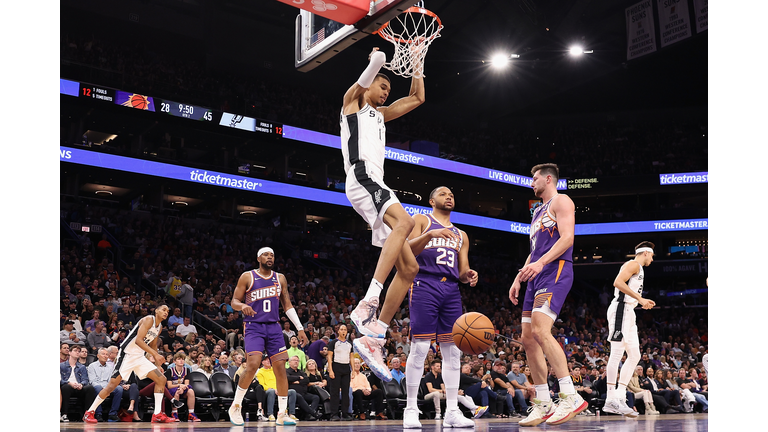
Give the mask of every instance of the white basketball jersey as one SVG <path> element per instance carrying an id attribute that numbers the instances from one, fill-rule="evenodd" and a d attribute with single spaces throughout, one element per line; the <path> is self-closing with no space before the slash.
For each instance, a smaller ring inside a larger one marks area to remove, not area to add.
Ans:
<path id="1" fill-rule="evenodd" d="M 635 292 L 642 296 L 643 288 L 644 271 L 642 265 L 641 265 L 638 273 L 630 277 L 630 278 L 627 282 L 628 287 L 634 292 Z M 638 305 L 638 301 L 632 297 L 626 295 L 617 288 L 615 288 L 613 302 L 626 303 L 624 304 L 634 307 Z"/>
<path id="2" fill-rule="evenodd" d="M 340 116 L 341 136 L 341 145 L 344 162 L 345 173 L 358 162 L 365 162 L 370 173 L 376 175 L 383 180 L 384 172 L 383 168 L 385 157 L 385 127 L 383 114 L 369 104 L 365 104 L 360 111 L 344 116 L 343 108 Z"/>
<path id="3" fill-rule="evenodd" d="M 127 354 L 144 355 L 145 351 L 136 344 L 136 338 L 141 321 L 139 321 L 129 333 L 125 340 L 120 347 L 121 351 Z M 155 316 L 151 316 L 154 325 L 147 331 L 144 341 L 147 345 L 150 345 L 160 333 L 161 323 L 155 323 Z"/>

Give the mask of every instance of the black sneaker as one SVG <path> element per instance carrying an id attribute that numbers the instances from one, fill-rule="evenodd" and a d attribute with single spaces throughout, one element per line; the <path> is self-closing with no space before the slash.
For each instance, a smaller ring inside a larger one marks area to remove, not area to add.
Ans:
<path id="1" fill-rule="evenodd" d="M 113 414 L 108 416 L 108 422 L 120 422 L 121 420 L 118 416 Z"/>
<path id="2" fill-rule="evenodd" d="M 330 417 L 329 421 L 340 421 L 341 419 L 338 415 L 334 415 Z"/>
<path id="3" fill-rule="evenodd" d="M 172 399 L 172 403 L 175 408 L 178 409 L 184 406 L 184 404 L 181 400 L 177 399 L 173 398 L 175 399 Z"/>
<path id="4" fill-rule="evenodd" d="M 341 421 L 352 421 L 353 419 L 353 417 L 351 415 L 347 414 L 345 415 L 343 415 L 341 419 L 343 420 Z"/>

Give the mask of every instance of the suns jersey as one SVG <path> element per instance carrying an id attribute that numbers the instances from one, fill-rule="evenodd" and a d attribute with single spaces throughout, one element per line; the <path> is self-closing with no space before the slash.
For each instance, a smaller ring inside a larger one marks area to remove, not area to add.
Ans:
<path id="1" fill-rule="evenodd" d="M 463 245 L 463 239 L 461 230 L 452 225 L 447 227 L 438 222 L 430 213 L 425 215 L 429 219 L 430 223 L 422 234 L 432 230 L 441 230 L 448 227 L 460 240 L 452 240 L 441 238 L 437 238 L 431 239 L 420 254 L 416 258 L 419 268 L 419 275 L 429 275 L 443 277 L 449 280 L 459 281 L 459 252 Z"/>
<path id="2" fill-rule="evenodd" d="M 140 325 L 141 327 L 141 320 L 131 330 L 121 345 L 120 350 L 127 354 L 142 355 L 146 354 L 144 350 L 136 344 L 136 339 Z M 155 316 L 148 316 L 142 319 L 147 319 L 151 317 L 153 324 L 148 330 L 144 338 L 144 342 L 149 346 L 158 336 L 162 326 L 160 322 L 155 322 Z"/>
<path id="3" fill-rule="evenodd" d="M 628 288 L 641 296 L 643 291 L 644 270 L 642 266 L 640 266 L 639 272 L 631 276 L 627 282 Z M 638 302 L 635 298 L 626 295 L 617 288 L 615 288 L 613 302 L 622 303 L 632 307 L 637 306 Z M 627 266 L 627 263 L 623 264 Z"/>
<path id="4" fill-rule="evenodd" d="M 550 250 L 555 243 L 560 239 L 560 234 L 555 216 L 550 212 L 550 208 L 553 201 L 559 195 L 556 195 L 546 203 L 536 208 L 534 212 L 530 229 L 530 263 L 535 262 Z M 563 260 L 572 262 L 573 250 L 573 246 L 570 246 L 562 255 L 552 261 Z"/>
<path id="5" fill-rule="evenodd" d="M 255 270 L 251 270 L 252 282 L 245 294 L 244 303 L 251 307 L 255 313 L 253 316 L 244 316 L 243 322 L 249 322 L 270 323 L 279 321 L 279 312 L 281 289 L 279 279 L 279 273 L 272 271 L 268 277 L 263 277 Z"/>
<path id="6" fill-rule="evenodd" d="M 385 157 L 385 134 L 386 130 L 383 113 L 366 103 L 357 113 L 345 115 L 342 108 L 340 119 L 341 133 L 341 146 L 344 162 L 345 173 L 353 166 L 359 162 L 365 162 L 371 173 L 383 179 L 384 175 L 383 168 Z"/>

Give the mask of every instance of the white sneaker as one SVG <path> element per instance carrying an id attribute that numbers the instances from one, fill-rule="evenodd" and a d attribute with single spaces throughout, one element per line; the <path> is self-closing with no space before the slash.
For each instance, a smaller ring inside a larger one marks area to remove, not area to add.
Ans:
<path id="1" fill-rule="evenodd" d="M 555 405 L 552 401 L 543 402 L 538 399 L 534 398 L 530 400 L 532 403 L 528 410 L 528 416 L 518 422 L 519 426 L 526 427 L 530 427 L 535 426 L 545 421 L 554 413 Z"/>
<path id="2" fill-rule="evenodd" d="M 230 420 L 233 425 L 238 426 L 244 425 L 244 420 L 242 416 L 241 410 L 241 406 L 238 404 L 234 404 L 229 408 L 228 412 Z"/>
<path id="3" fill-rule="evenodd" d="M 363 336 L 353 341 L 353 348 L 361 357 L 365 363 L 376 376 L 383 381 L 388 382 L 392 380 L 391 372 L 387 366 L 385 361 L 382 355 L 382 351 L 385 343 L 385 339 L 374 338 L 367 336 Z"/>
<path id="4" fill-rule="evenodd" d="M 274 415 L 270 414 L 268 417 L 268 421 L 270 422 L 274 422 L 276 420 Z"/>
<path id="5" fill-rule="evenodd" d="M 434 419 L 436 420 L 440 420 L 442 417 L 440 412 L 436 412 Z"/>
<path id="6" fill-rule="evenodd" d="M 379 324 L 378 321 L 377 315 L 379 304 L 378 298 L 372 298 L 370 301 L 360 300 L 357 306 L 350 314 L 350 318 L 359 332 L 365 336 L 376 338 L 386 338 L 386 329 Z"/>
<path id="7" fill-rule="evenodd" d="M 625 400 L 615 399 L 607 400 L 602 410 L 605 412 L 631 417 L 637 417 L 638 413 L 632 409 L 627 406 Z"/>
<path id="8" fill-rule="evenodd" d="M 296 422 L 300 421 L 299 420 L 294 414 L 290 414 L 289 417 Z"/>
<path id="9" fill-rule="evenodd" d="M 559 395 L 559 401 L 554 413 L 546 421 L 547 424 L 561 424 L 568 421 L 581 412 L 588 408 L 588 404 L 578 393 L 567 395 L 561 392 Z"/>
<path id="10" fill-rule="evenodd" d="M 264 410 L 259 409 L 257 412 L 257 421 L 267 421 L 267 418 L 264 416 L 263 411 Z"/>
<path id="11" fill-rule="evenodd" d="M 408 407 L 404 409 L 403 416 L 403 429 L 418 428 L 423 427 L 419 421 L 419 415 L 420 411 L 414 407 Z"/>
<path id="12" fill-rule="evenodd" d="M 475 422 L 472 420 L 465 417 L 462 412 L 459 408 L 453 408 L 446 411 L 443 422 L 443 428 L 474 428 Z"/>
<path id="13" fill-rule="evenodd" d="M 296 425 L 296 423 L 287 413 L 283 412 L 279 413 L 276 419 L 276 425 Z"/>
<path id="14" fill-rule="evenodd" d="M 69 422 L 69 420 L 67 416 L 67 414 L 62 414 L 60 418 L 60 422 Z"/>

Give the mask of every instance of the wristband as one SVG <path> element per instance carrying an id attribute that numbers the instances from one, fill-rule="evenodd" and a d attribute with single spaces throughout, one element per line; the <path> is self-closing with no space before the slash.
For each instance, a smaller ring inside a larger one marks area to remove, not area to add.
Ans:
<path id="1" fill-rule="evenodd" d="M 303 331 L 304 329 L 300 322 L 300 321 L 294 307 L 286 311 L 287 316 L 294 325 L 296 327 L 297 331 Z"/>

